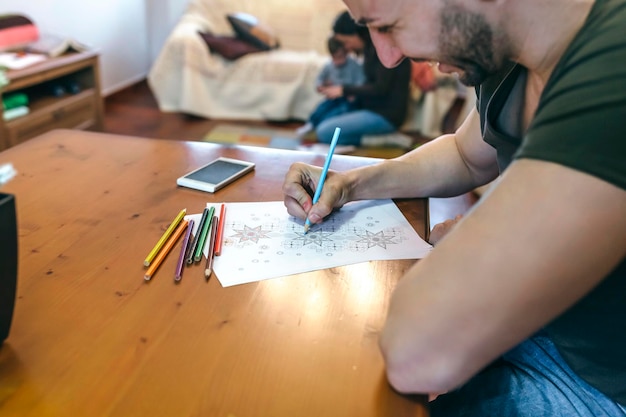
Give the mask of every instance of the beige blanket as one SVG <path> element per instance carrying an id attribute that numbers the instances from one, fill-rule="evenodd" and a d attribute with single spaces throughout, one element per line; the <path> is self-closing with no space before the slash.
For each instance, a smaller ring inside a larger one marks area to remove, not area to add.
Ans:
<path id="1" fill-rule="evenodd" d="M 330 34 L 333 18 L 346 7 L 340 0 L 300 0 L 292 4 L 283 0 L 191 0 L 188 9 L 170 35 L 149 73 L 148 81 L 162 111 L 179 112 L 210 118 L 248 120 L 278 120 L 297 119 L 306 120 L 323 97 L 314 90 L 315 77 L 329 58 L 325 48 L 325 40 Z M 247 55 L 234 61 L 228 61 L 210 52 L 197 31 L 233 36 L 233 32 L 225 16 L 235 12 L 245 12 L 255 15 L 264 23 L 275 29 L 282 46 L 277 50 Z M 410 103 L 411 111 L 402 130 L 418 131 L 427 136 L 434 137 L 441 134 L 441 122 L 460 91 L 451 86 L 426 93 L 421 99 Z M 473 94 L 470 90 L 466 107 L 463 116 L 473 107 Z"/>
<path id="2" fill-rule="evenodd" d="M 241 1 L 215 0 L 192 0 L 188 9 L 166 41 L 165 45 L 150 71 L 148 81 L 162 111 L 181 112 L 210 118 L 231 119 L 266 120 L 306 119 L 323 98 L 315 90 L 315 78 L 329 57 L 315 49 L 301 50 L 282 47 L 277 50 L 246 55 L 234 61 L 228 61 L 216 54 L 212 54 L 197 32 L 202 31 L 223 35 L 233 35 L 227 22 L 225 14 L 237 11 L 252 12 L 239 7 L 251 5 Z M 331 20 L 325 23 L 324 36 L 330 31 Z"/>

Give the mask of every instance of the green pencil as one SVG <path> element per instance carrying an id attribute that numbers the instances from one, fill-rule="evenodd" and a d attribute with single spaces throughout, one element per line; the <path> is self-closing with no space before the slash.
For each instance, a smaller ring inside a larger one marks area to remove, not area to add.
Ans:
<path id="1" fill-rule="evenodd" d="M 206 220 L 202 226 L 202 230 L 199 231 L 200 235 L 197 247 L 195 248 L 194 257 L 194 262 L 199 262 L 202 257 L 202 253 L 207 240 L 208 232 L 212 222 L 215 209 L 213 206 L 211 206 L 207 215 Z"/>

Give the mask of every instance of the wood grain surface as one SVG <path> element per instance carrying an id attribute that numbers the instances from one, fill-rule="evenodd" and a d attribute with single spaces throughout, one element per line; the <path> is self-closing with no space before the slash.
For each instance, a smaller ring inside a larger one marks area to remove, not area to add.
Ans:
<path id="1" fill-rule="evenodd" d="M 10 336 L 0 348 L 0 416 L 209 416 L 232 417 L 428 416 L 425 397 L 399 395 L 387 383 L 377 341 L 392 289 L 414 261 L 377 261 L 223 288 L 213 276 L 207 283 L 203 276 L 204 266 L 187 268 L 180 284 L 173 281 L 178 245 L 149 283 L 144 280 L 144 258 L 180 209 L 199 214 L 207 202 L 266 201 L 282 200 L 281 184 L 289 165 L 297 160 L 323 166 L 324 157 L 306 153 L 255 148 L 226 147 L 205 143 L 148 139 L 57 129 L 0 153 L 0 163 L 11 162 L 19 173 L 2 191 L 16 196 L 19 233 L 19 277 L 15 314 Z M 256 162 L 256 170 L 214 194 L 176 187 L 175 179 L 221 155 Z M 423 238 L 427 229 L 425 200 L 402 200 L 397 204 Z M 344 169 L 374 163 L 373 159 L 336 155 L 331 168 Z"/>

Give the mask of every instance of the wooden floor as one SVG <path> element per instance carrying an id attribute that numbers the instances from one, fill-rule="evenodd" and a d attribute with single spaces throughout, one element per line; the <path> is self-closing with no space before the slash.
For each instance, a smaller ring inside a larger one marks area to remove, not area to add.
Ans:
<path id="1" fill-rule="evenodd" d="M 105 130 L 110 133 L 161 139 L 186 140 L 198 141 L 202 140 L 203 136 L 218 124 L 220 120 L 212 120 L 175 113 L 169 113 L 161 112 L 146 82 L 143 81 L 109 96 L 105 99 Z M 240 121 L 247 125 L 268 125 L 269 123 L 262 122 Z M 295 127 L 300 123 L 285 123 L 280 126 Z"/>
<path id="2" fill-rule="evenodd" d="M 182 114 L 161 112 L 146 82 L 142 81 L 105 98 L 105 131 L 109 133 L 159 139 L 165 139 L 199 141 L 213 128 L 222 121 L 206 119 Z M 385 158 L 391 158 L 402 154 L 406 151 L 399 148 L 362 148 L 353 153 L 357 155 Z M 301 125 L 302 121 L 280 122 L 238 121 L 228 120 L 229 124 L 235 122 L 253 126 L 273 126 L 281 128 L 295 128 Z M 428 140 L 417 133 L 414 137 L 417 144 Z"/>

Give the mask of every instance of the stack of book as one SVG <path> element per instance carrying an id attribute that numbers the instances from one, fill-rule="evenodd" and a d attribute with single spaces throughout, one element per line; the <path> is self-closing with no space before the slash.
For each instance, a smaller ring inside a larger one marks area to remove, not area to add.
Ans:
<path id="1" fill-rule="evenodd" d="M 47 59 L 47 56 L 43 54 L 29 53 L 20 51 L 18 52 L 0 52 L 0 67 L 5 68 L 9 70 L 19 70 L 44 61 Z"/>
<path id="2" fill-rule="evenodd" d="M 23 116 L 29 113 L 29 106 L 28 108 L 29 101 L 28 97 L 25 93 L 21 92 L 17 92 L 6 94 L 2 96 L 2 105 L 4 110 L 3 115 L 3 119 L 7 121 Z"/>
<path id="3" fill-rule="evenodd" d="M 25 48 L 25 52 L 33 54 L 42 54 L 47 57 L 54 58 L 69 52 L 83 52 L 92 48 L 71 38 L 65 38 L 51 34 L 41 34 L 38 40 L 29 44 Z"/>

